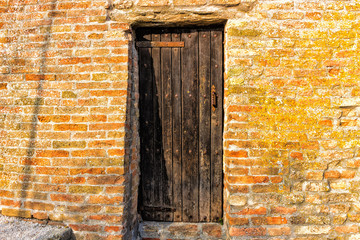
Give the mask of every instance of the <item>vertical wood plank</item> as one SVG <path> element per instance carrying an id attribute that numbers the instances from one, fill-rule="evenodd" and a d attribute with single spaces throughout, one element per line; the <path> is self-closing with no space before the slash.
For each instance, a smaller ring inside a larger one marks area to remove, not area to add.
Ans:
<path id="1" fill-rule="evenodd" d="M 222 167 L 223 87 L 223 32 L 219 30 L 193 30 L 183 29 L 181 34 L 175 33 L 178 29 L 167 32 L 156 30 L 151 35 L 149 30 L 141 36 L 141 41 L 185 41 L 185 48 L 139 48 L 140 113 L 141 159 L 141 184 L 139 205 L 145 207 L 142 214 L 144 220 L 166 221 L 203 222 L 218 221 L 222 216 L 222 200 L 223 194 Z M 213 112 L 211 101 L 211 89 L 214 84 L 216 91 L 217 105 Z M 174 213 L 164 209 L 175 209 Z"/>
<path id="2" fill-rule="evenodd" d="M 182 90 L 183 94 L 182 98 L 182 128 L 183 132 L 182 141 L 182 157 L 183 165 L 182 180 L 183 194 L 183 221 L 192 222 L 198 221 L 198 196 L 199 192 L 198 187 L 199 186 L 198 167 L 198 98 L 198 32 L 191 30 L 188 32 L 182 32 L 182 39 L 185 43 L 185 47 L 181 51 L 181 58 L 183 70 L 182 73 Z"/>
<path id="3" fill-rule="evenodd" d="M 154 91 L 153 95 L 154 103 L 154 163 L 153 168 L 155 180 L 155 184 L 154 199 L 153 206 L 163 206 L 162 176 L 163 170 L 163 161 L 164 163 L 162 148 L 162 124 L 161 126 L 162 118 L 162 92 L 161 69 L 161 61 L 160 48 L 152 48 L 152 56 L 154 76 L 154 85 L 153 87 Z M 163 221 L 163 212 L 155 212 L 155 219 L 159 221 Z M 152 41 L 160 41 L 160 34 L 154 33 L 152 36 Z"/>
<path id="4" fill-rule="evenodd" d="M 182 117 L 182 104 L 181 73 L 180 48 L 172 48 L 172 57 L 171 61 L 172 69 L 172 90 L 173 124 L 173 188 L 173 205 L 175 208 L 174 217 L 174 221 L 183 221 L 182 216 L 182 173 L 181 154 L 182 144 L 181 146 L 182 138 L 182 125 L 181 121 Z M 172 33 L 172 41 L 180 41 L 180 33 Z"/>
<path id="5" fill-rule="evenodd" d="M 210 94 L 211 90 L 210 85 L 210 31 L 200 31 L 199 34 L 199 165 L 200 171 L 199 178 L 200 176 L 199 195 L 199 214 L 200 218 L 199 221 L 205 222 L 210 221 L 210 201 L 211 197 L 210 186 L 211 181 L 210 178 L 211 137 L 210 120 L 211 111 Z"/>
<path id="6" fill-rule="evenodd" d="M 154 124 L 153 85 L 153 69 L 151 55 L 151 48 L 139 48 L 139 74 L 140 110 L 140 132 L 141 140 L 140 144 L 141 164 L 141 199 L 140 206 L 148 206 L 152 204 L 154 200 L 154 192 L 155 184 L 153 172 L 154 148 L 153 144 Z M 153 215 L 151 213 L 143 211 L 143 218 L 149 220 L 153 219 Z M 142 36 L 147 40 L 151 40 L 151 35 L 146 35 Z"/>
<path id="7" fill-rule="evenodd" d="M 222 199 L 223 195 L 222 166 L 222 141 L 223 101 L 223 39 L 223 35 L 222 31 L 211 31 L 211 83 L 212 87 L 214 84 L 216 91 L 216 98 L 217 102 L 216 107 L 211 112 L 211 182 L 211 221 L 218 221 L 222 216 Z"/>
<path id="8" fill-rule="evenodd" d="M 163 156 L 164 161 L 162 164 L 163 168 L 162 175 L 162 182 L 163 202 L 164 206 L 171 207 L 172 205 L 172 183 L 173 179 L 172 172 L 172 110 L 172 102 L 171 79 L 171 48 L 161 48 L 161 75 L 163 92 L 162 93 L 162 130 L 163 142 L 162 140 Z M 171 40 L 171 34 L 167 32 L 161 34 L 161 41 L 170 42 Z M 173 221 L 173 212 L 164 212 L 164 221 Z"/>

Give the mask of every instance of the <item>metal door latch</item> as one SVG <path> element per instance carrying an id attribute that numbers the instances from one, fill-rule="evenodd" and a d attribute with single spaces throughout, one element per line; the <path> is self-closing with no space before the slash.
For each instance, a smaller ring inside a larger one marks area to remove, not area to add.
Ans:
<path id="1" fill-rule="evenodd" d="M 212 85 L 211 94 L 211 99 L 212 109 L 214 112 L 216 107 L 217 109 L 217 96 L 216 89 L 214 85 Z"/>

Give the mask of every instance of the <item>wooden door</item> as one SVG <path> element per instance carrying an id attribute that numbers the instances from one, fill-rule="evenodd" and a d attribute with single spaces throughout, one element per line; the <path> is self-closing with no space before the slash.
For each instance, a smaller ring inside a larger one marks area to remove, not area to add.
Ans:
<path id="1" fill-rule="evenodd" d="M 222 201 L 223 197 L 222 160 L 223 106 L 223 30 L 219 28 L 205 29 L 186 29 L 173 28 L 165 29 L 137 29 L 136 44 L 139 56 L 140 97 L 139 107 L 140 111 L 141 166 L 139 197 L 139 209 L 144 220 L 198 222 L 215 222 L 222 218 Z"/>

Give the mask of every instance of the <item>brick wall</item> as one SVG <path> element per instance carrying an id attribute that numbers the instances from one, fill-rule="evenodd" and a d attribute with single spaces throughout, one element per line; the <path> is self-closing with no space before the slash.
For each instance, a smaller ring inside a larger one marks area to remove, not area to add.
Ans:
<path id="1" fill-rule="evenodd" d="M 139 172 L 138 106 L 137 61 L 132 39 L 134 26 L 165 25 L 169 26 L 225 22 L 225 52 L 224 199 L 224 227 L 228 238 L 237 239 L 360 239 L 359 168 L 360 164 L 359 149 L 360 124 L 359 37 L 360 2 L 356 0 L 280 1 L 197 0 L 193 1 L 142 1 L 121 0 L 117 1 L 1 0 L 0 5 L 0 200 L 3 215 L 59 221 L 63 222 L 74 230 L 78 239 L 129 239 L 137 229 L 137 192 Z"/>
<path id="2" fill-rule="evenodd" d="M 131 225 L 134 214 L 127 214 L 135 205 L 136 196 L 131 197 L 130 188 L 135 165 L 130 165 L 131 158 L 136 158 L 136 122 L 132 116 L 137 116 L 134 112 L 134 84 L 129 83 L 129 40 L 132 36 L 125 34 L 130 25 L 119 22 L 108 21 L 107 1 L 36 1 L 28 1 L 1 1 L 0 8 L 0 63 L 0 125 L 1 144 L 0 151 L 1 161 L 0 190 L 2 214 L 10 216 L 30 217 L 55 221 L 63 221 L 75 231 L 78 238 L 95 239 L 100 236 L 118 238 L 126 233 L 124 226 Z"/>
<path id="3" fill-rule="evenodd" d="M 226 58 L 226 70 L 225 125 L 224 140 L 225 152 L 224 161 L 225 171 L 226 219 L 229 237 L 245 239 L 250 239 L 258 237 L 280 239 L 359 239 L 359 160 L 360 106 L 359 89 L 360 85 L 359 68 L 359 1 L 261 1 L 242 19 L 232 19 L 227 22 L 225 50 Z"/>

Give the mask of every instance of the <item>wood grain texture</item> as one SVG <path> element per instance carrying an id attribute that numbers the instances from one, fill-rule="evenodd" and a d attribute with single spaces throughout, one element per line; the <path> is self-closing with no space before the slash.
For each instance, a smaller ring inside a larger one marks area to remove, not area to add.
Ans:
<path id="1" fill-rule="evenodd" d="M 155 179 L 156 185 L 155 183 L 154 200 L 154 206 L 163 206 L 163 186 L 162 177 L 164 166 L 164 161 L 162 147 L 162 92 L 161 69 L 161 61 L 160 48 L 152 48 L 152 57 L 154 76 L 153 87 L 154 91 L 153 95 L 154 97 L 153 102 L 154 100 L 154 165 L 152 170 L 154 173 Z M 155 218 L 158 220 L 163 221 L 164 212 L 155 212 Z M 152 41 L 160 41 L 160 34 L 152 34 Z"/>
<path id="2" fill-rule="evenodd" d="M 167 221 L 202 222 L 218 221 L 222 216 L 222 157 L 223 97 L 223 75 L 222 30 L 196 29 L 155 29 L 152 33 L 148 30 L 136 37 L 142 41 L 169 42 L 184 42 L 185 48 L 151 47 L 139 48 L 140 84 L 140 123 L 141 145 L 141 180 L 139 206 L 144 220 Z"/>
<path id="3" fill-rule="evenodd" d="M 163 206 L 172 206 L 172 184 L 173 180 L 172 171 L 172 107 L 171 75 L 171 48 L 161 48 L 161 71 L 162 93 L 162 109 L 161 107 L 162 115 L 162 149 L 164 162 L 162 163 L 163 168 L 161 174 L 162 178 Z M 171 34 L 167 33 L 163 33 L 161 36 L 161 41 L 171 41 Z M 164 221 L 173 221 L 173 213 L 169 212 L 164 214 Z"/>
<path id="4" fill-rule="evenodd" d="M 139 103 L 140 111 L 140 130 L 141 140 L 140 144 L 141 164 L 140 168 L 142 176 L 140 185 L 141 187 L 140 195 L 142 199 L 142 204 L 147 206 L 152 204 L 154 200 L 154 196 L 155 180 L 152 168 L 154 164 L 154 118 L 153 89 L 153 69 L 151 55 L 151 49 L 139 49 L 139 77 L 140 105 Z M 144 212 L 144 218 L 149 219 L 153 219 L 153 214 L 150 212 Z M 144 35 L 144 38 L 152 39 L 150 35 Z"/>
<path id="5" fill-rule="evenodd" d="M 182 145 L 182 120 L 181 122 L 182 116 L 182 101 L 181 76 L 181 72 L 180 49 L 176 48 L 172 48 L 172 57 L 171 61 L 172 67 L 172 77 L 171 81 L 172 85 L 173 113 L 173 171 L 173 203 L 176 210 L 174 213 L 174 221 L 182 221 L 182 157 L 181 153 Z M 180 41 L 180 33 L 173 33 L 171 38 L 175 41 Z"/>
<path id="6" fill-rule="evenodd" d="M 216 96 L 216 107 L 211 113 L 211 221 L 215 222 L 222 218 L 222 193 L 223 189 L 222 166 L 222 143 L 223 145 L 222 137 L 223 129 L 222 131 L 223 121 L 223 74 L 223 50 L 222 52 L 223 36 L 222 31 L 211 31 L 211 49 L 210 53 L 211 57 L 211 85 L 215 86 Z"/>
<path id="7" fill-rule="evenodd" d="M 198 211 L 199 195 L 199 177 L 198 148 L 198 43 L 198 31 L 184 32 L 181 37 L 187 47 L 181 49 L 181 59 L 183 68 L 182 75 L 182 91 L 183 95 L 182 104 L 182 129 L 183 133 L 182 142 L 182 154 L 183 168 L 182 177 L 183 199 L 183 221 L 190 222 L 197 222 L 199 217 Z"/>
<path id="8" fill-rule="evenodd" d="M 211 148 L 211 140 L 210 117 L 211 112 L 210 99 L 210 35 L 209 31 L 200 31 L 199 34 L 199 163 L 200 171 L 199 175 L 200 179 L 199 190 L 199 209 L 200 221 L 209 221 L 210 217 L 210 202 L 211 196 L 210 164 L 211 160 L 210 156 Z"/>

